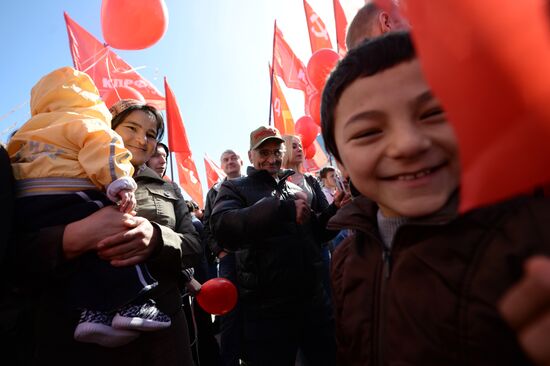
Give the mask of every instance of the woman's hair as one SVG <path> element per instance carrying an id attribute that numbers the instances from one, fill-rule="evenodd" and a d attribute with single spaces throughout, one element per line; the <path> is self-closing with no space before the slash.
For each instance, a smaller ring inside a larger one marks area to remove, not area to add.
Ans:
<path id="1" fill-rule="evenodd" d="M 295 157 L 292 145 L 293 145 L 294 139 L 298 140 L 300 144 L 302 144 L 300 135 L 283 135 L 282 137 L 284 140 L 286 151 L 283 157 L 282 163 L 282 167 L 285 168 L 289 168 L 289 163 L 294 160 Z M 301 165 L 299 168 L 301 169 Z"/>
<path id="2" fill-rule="evenodd" d="M 156 120 L 157 124 L 157 134 L 156 138 L 159 142 L 164 135 L 164 131 L 165 127 L 163 118 L 159 111 L 153 106 L 146 104 L 136 100 L 132 100 L 124 99 L 126 100 L 121 100 L 111 107 L 110 110 L 113 116 L 111 123 L 111 127 L 114 131 L 118 125 L 124 121 L 126 117 L 134 111 L 139 110 L 147 113 L 152 116 Z"/>
<path id="3" fill-rule="evenodd" d="M 167 157 L 168 158 L 170 154 L 170 151 L 167 145 L 159 141 L 157 143 L 157 150 L 158 148 L 158 147 L 162 147 L 165 150 Z"/>

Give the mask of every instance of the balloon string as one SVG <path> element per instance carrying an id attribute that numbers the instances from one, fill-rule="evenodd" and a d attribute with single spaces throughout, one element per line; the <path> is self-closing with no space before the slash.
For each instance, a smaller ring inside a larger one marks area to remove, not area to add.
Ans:
<path id="1" fill-rule="evenodd" d="M 0 122 L 15 112 L 20 109 L 24 106 L 30 102 L 26 101 L 19 104 L 14 107 L 9 111 L 5 114 L 1 116 L 0 117 Z"/>
<path id="2" fill-rule="evenodd" d="M 94 59 L 94 62 L 89 66 L 82 70 L 80 71 L 86 72 L 93 67 L 108 55 L 108 51 L 110 51 L 106 48 L 102 48 L 104 49 L 100 49 L 98 52 L 91 56 L 87 59 L 82 62 L 81 63 L 81 64 L 85 64 L 89 61 L 93 59 Z M 104 54 L 98 58 L 96 59 L 98 60 L 95 59 L 97 55 L 101 53 L 102 52 L 104 52 Z"/>

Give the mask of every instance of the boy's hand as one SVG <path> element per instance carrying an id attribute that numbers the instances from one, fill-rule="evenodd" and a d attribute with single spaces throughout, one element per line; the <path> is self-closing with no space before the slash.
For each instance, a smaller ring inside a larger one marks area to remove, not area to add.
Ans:
<path id="1" fill-rule="evenodd" d="M 118 195 L 120 199 L 119 204 L 119 208 L 120 212 L 125 213 L 129 213 L 131 214 L 134 210 L 136 206 L 136 201 L 134 191 L 128 190 L 121 190 Z"/>
<path id="2" fill-rule="evenodd" d="M 548 339 L 550 339 L 550 259 L 545 257 L 533 257 L 526 262 L 524 277 L 505 294 L 499 305 L 500 311 L 511 327 L 517 331 L 517 335 L 520 343 L 530 358 L 539 366 L 550 366 L 550 347 L 548 347 Z"/>
<path id="3" fill-rule="evenodd" d="M 307 203 L 307 195 L 303 192 L 296 192 L 295 195 L 296 218 L 296 223 L 301 225 L 305 223 L 308 219 L 310 215 L 310 211 L 311 211 Z"/>

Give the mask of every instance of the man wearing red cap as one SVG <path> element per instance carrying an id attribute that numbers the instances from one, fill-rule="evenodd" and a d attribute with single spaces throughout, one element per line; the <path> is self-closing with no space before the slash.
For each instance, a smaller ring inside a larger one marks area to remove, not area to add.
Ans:
<path id="1" fill-rule="evenodd" d="M 294 365 L 297 351 L 301 350 L 308 364 L 315 365 L 335 365 L 335 346 L 332 316 L 328 306 L 327 297 L 322 286 L 322 268 L 321 249 L 318 243 L 331 237 L 331 233 L 325 231 L 326 220 L 313 214 L 308 206 L 304 192 L 297 186 L 286 179 L 295 172 L 281 169 L 282 158 L 285 152 L 284 142 L 278 130 L 272 127 L 263 126 L 251 132 L 249 158 L 253 166 L 248 168 L 246 177 L 225 181 L 220 188 L 211 217 L 211 228 L 217 240 L 226 250 L 235 251 L 240 298 L 244 316 L 244 361 L 253 365 Z"/>

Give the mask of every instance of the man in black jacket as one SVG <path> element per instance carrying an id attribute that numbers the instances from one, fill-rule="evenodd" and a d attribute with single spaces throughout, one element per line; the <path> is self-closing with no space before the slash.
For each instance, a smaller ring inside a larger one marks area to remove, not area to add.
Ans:
<path id="1" fill-rule="evenodd" d="M 247 177 L 225 181 L 221 186 L 212 213 L 210 226 L 219 243 L 229 250 L 236 251 L 238 281 L 244 317 L 244 338 L 245 360 L 249 365 L 294 365 L 297 350 L 301 349 L 309 365 L 333 365 L 335 361 L 335 350 L 333 324 L 321 279 L 322 267 L 319 243 L 331 235 L 325 231 L 326 224 L 313 215 L 306 201 L 306 195 L 298 186 L 286 180 L 294 171 L 280 169 L 284 152 L 284 141 L 274 127 L 260 127 L 251 133 L 249 157 L 254 167 L 248 167 Z"/>

